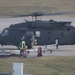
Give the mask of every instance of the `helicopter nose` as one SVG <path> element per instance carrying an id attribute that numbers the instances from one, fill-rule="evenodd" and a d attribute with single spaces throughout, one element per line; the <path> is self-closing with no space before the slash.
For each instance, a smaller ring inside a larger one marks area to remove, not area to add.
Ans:
<path id="1" fill-rule="evenodd" d="M 7 37 L 5 37 L 0 34 L 0 45 L 4 46 L 2 45 L 6 43 L 5 38 Z"/>
<path id="2" fill-rule="evenodd" d="M 2 45 L 2 38 L 0 34 L 0 45 Z"/>

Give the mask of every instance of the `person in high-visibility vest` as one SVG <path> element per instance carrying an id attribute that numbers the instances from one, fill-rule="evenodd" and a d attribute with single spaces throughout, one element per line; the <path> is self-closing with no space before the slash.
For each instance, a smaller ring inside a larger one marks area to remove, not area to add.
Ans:
<path id="1" fill-rule="evenodd" d="M 20 55 L 23 56 L 24 52 L 24 49 L 26 45 L 24 40 L 22 40 L 19 46 L 20 51 Z"/>

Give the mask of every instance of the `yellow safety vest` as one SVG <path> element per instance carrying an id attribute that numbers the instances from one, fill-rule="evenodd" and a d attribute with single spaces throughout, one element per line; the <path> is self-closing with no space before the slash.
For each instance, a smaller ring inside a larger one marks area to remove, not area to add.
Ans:
<path id="1" fill-rule="evenodd" d="M 21 43 L 20 50 L 23 50 L 25 47 L 25 41 L 22 41 Z"/>

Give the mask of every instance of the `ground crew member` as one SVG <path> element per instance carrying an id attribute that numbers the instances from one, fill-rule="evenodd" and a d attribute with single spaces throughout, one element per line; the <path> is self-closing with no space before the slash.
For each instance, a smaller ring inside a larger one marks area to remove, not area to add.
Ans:
<path id="1" fill-rule="evenodd" d="M 33 35 L 32 34 L 31 41 L 31 46 L 33 50 L 34 48 L 35 40 L 35 36 Z"/>
<path id="2" fill-rule="evenodd" d="M 26 45 L 24 40 L 22 38 L 22 40 L 19 46 L 20 51 L 20 55 L 23 56 L 25 47 Z"/>
<path id="3" fill-rule="evenodd" d="M 58 49 L 58 39 L 55 40 L 56 49 Z"/>

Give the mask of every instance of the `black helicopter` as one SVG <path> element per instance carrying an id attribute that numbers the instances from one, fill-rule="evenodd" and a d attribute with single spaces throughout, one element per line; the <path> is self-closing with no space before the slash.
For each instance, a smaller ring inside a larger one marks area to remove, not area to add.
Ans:
<path id="1" fill-rule="evenodd" d="M 26 19 L 26 21 L 22 23 L 14 24 L 13 25 L 11 24 L 8 28 L 4 28 L 4 29 L 0 35 L 0 44 L 3 45 L 13 45 L 18 46 L 20 42 L 22 37 L 24 37 L 25 42 L 26 40 L 26 46 L 27 44 L 28 48 L 31 48 L 31 39 L 32 35 L 34 35 L 37 42 L 36 45 L 47 45 L 54 44 L 56 39 L 60 40 L 59 41 L 59 43 L 57 44 L 62 45 L 71 45 L 75 44 L 75 26 L 74 28 L 71 24 L 71 22 L 65 22 L 67 21 L 61 22 L 63 21 L 57 21 L 51 20 L 47 21 L 39 20 L 38 17 L 45 15 L 54 15 L 55 14 L 43 14 L 41 13 L 36 12 L 28 15 L 19 15 L 22 16 L 31 16 L 32 18 L 32 21 L 27 21 Z M 69 12 L 64 13 L 66 12 L 61 13 L 62 12 L 58 13 L 54 13 L 56 14 L 55 15 L 61 14 L 59 15 L 63 14 L 67 14 Z M 69 13 L 73 13 L 75 12 L 71 12 Z M 34 21 L 33 19 L 34 17 L 35 19 Z"/>

